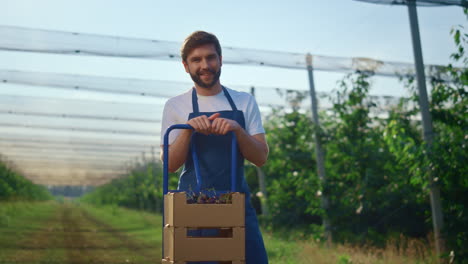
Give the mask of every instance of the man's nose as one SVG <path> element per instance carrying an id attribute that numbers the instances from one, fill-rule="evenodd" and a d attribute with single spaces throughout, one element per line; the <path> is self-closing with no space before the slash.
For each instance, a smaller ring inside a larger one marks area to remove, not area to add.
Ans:
<path id="1" fill-rule="evenodd" d="M 201 62 L 201 67 L 202 69 L 206 69 L 209 68 L 208 63 L 209 62 L 205 59 L 202 59 Z"/>

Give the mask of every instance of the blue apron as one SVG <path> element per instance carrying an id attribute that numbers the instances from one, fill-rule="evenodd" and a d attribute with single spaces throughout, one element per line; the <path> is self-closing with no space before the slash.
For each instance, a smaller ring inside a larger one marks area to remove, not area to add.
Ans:
<path id="1" fill-rule="evenodd" d="M 231 150 L 230 152 L 232 132 L 222 136 L 216 135 L 204 135 L 200 133 L 195 133 L 192 138 L 191 144 L 193 144 L 197 152 L 201 181 L 201 186 L 198 186 L 195 171 L 192 155 L 189 154 L 180 177 L 178 189 L 186 191 L 195 191 L 200 187 L 201 190 L 231 190 Z M 246 209 L 245 215 L 246 251 L 246 264 L 267 264 L 268 260 L 261 233 L 260 232 L 255 210 L 252 206 L 250 200 L 250 192 L 244 176 L 244 159 L 240 152 L 241 151 L 237 151 L 237 171 L 236 190 L 245 193 Z M 237 110 L 237 108 L 226 88 L 222 87 L 224 93 L 233 111 L 205 112 L 199 112 L 197 93 L 195 89 L 192 90 L 192 100 L 193 112 L 189 114 L 188 119 L 204 115 L 209 116 L 215 113 L 220 113 L 220 117 L 237 121 L 240 126 L 245 129 L 245 120 L 242 111 Z M 192 231 L 194 236 L 211 236 L 216 235 L 217 230 L 209 229 Z M 193 262 L 196 263 L 218 263 L 216 262 Z"/>

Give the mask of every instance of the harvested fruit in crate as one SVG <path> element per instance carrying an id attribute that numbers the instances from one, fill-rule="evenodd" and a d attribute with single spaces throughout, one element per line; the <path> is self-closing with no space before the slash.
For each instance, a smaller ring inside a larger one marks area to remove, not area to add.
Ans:
<path id="1" fill-rule="evenodd" d="M 207 194 L 202 192 L 199 193 L 189 192 L 187 194 L 187 204 L 231 204 L 232 202 L 232 193 L 211 194 Z"/>

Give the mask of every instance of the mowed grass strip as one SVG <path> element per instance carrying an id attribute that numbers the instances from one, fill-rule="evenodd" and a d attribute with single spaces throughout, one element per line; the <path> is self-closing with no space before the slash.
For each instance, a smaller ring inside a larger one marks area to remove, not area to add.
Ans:
<path id="1" fill-rule="evenodd" d="M 64 243 L 66 246 L 67 261 L 65 263 L 73 264 L 90 263 L 107 263 L 112 264 L 125 263 L 151 263 L 160 261 L 160 244 L 152 245 L 141 240 L 135 239 L 128 234 L 128 226 L 122 226 L 122 222 L 118 221 L 115 225 L 110 224 L 105 210 L 101 211 L 97 216 L 93 215 L 90 210 L 79 204 L 70 202 L 63 205 L 62 220 L 65 231 L 64 234 Z M 120 216 L 126 218 L 125 213 Z M 137 224 L 137 228 L 140 228 Z"/>
<path id="2" fill-rule="evenodd" d="M 64 228 L 63 239 L 66 250 L 67 259 L 66 263 L 72 264 L 85 263 L 140 263 L 138 262 L 129 261 L 129 257 L 133 254 L 132 250 L 128 248 L 128 244 L 124 243 L 117 232 L 107 227 L 102 225 L 99 221 L 88 216 L 86 212 L 80 207 L 71 203 L 67 203 L 63 206 L 62 213 L 62 221 Z"/>
<path id="3" fill-rule="evenodd" d="M 160 262 L 161 258 L 161 233 L 162 219 L 161 215 L 142 211 L 133 210 L 115 206 L 101 206 L 97 207 L 87 204 L 80 204 L 80 208 L 84 211 L 87 216 L 103 228 L 112 234 L 114 238 L 120 241 L 129 251 L 125 258 L 126 263 L 147 263 Z"/>
<path id="4" fill-rule="evenodd" d="M 51 247 L 51 245 L 61 242 L 61 238 L 53 231 L 61 227 L 57 223 L 59 207 L 57 203 L 51 201 L 49 202 L 0 202 L 0 263 L 54 263 L 54 259 L 61 258 L 64 254 L 63 249 L 59 248 Z M 50 261 L 44 262 L 46 260 Z"/>
<path id="5" fill-rule="evenodd" d="M 116 217 L 112 212 L 104 210 L 97 215 L 104 216 L 104 220 L 95 217 L 86 210 L 74 203 L 68 202 L 61 204 L 54 202 L 48 203 L 2 203 L 0 210 L 3 222 L 0 228 L 0 263 L 22 263 L 26 264 L 59 263 L 79 264 L 90 263 L 157 263 L 161 260 L 160 253 L 161 247 L 160 238 L 155 239 L 152 233 L 157 227 L 147 230 L 148 223 L 153 221 L 146 216 L 137 220 L 132 213 L 129 218 L 122 212 L 121 217 L 125 221 L 112 221 L 116 227 L 107 224 L 106 219 Z M 159 240 L 159 242 L 152 244 L 143 241 L 152 241 Z"/>

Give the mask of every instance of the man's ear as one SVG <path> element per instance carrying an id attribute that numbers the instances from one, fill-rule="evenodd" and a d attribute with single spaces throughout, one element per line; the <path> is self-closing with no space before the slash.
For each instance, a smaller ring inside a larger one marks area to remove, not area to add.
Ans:
<path id="1" fill-rule="evenodd" d="M 183 60 L 182 62 L 185 70 L 188 74 L 189 72 L 190 74 L 187 62 Z"/>
<path id="2" fill-rule="evenodd" d="M 220 62 L 220 66 L 222 66 L 222 56 L 219 56 Z"/>

